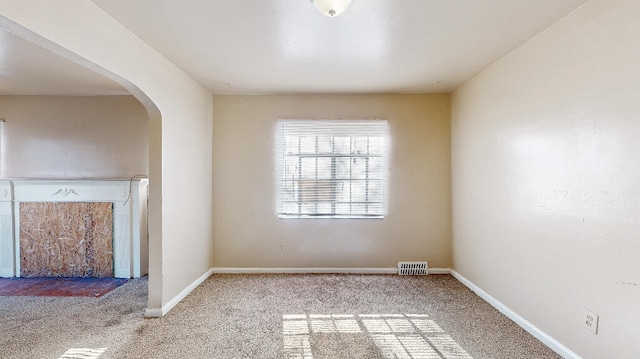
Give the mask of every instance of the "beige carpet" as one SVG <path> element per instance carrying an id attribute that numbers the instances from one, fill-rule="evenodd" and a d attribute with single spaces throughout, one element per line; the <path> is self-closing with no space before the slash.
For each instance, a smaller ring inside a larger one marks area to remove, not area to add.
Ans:
<path id="1" fill-rule="evenodd" d="M 101 298 L 66 298 L 0 297 L 0 358 L 7 358 L 242 358 L 323 359 L 350 358 L 374 359 L 381 358 L 444 358 L 448 359 L 489 358 L 560 358 L 556 354 L 486 303 L 449 275 L 435 275 L 416 277 L 380 275 L 213 275 L 162 319 L 144 319 L 142 315 L 146 302 L 146 279 L 130 281 Z"/>

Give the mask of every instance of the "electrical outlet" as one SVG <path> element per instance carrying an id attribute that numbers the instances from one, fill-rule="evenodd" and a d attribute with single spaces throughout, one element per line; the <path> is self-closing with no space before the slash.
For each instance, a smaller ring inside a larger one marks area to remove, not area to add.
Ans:
<path id="1" fill-rule="evenodd" d="M 588 330 L 595 334 L 597 334 L 599 315 L 592 312 L 586 309 L 585 310 L 584 315 L 582 321 L 583 319 L 583 327 Z"/>

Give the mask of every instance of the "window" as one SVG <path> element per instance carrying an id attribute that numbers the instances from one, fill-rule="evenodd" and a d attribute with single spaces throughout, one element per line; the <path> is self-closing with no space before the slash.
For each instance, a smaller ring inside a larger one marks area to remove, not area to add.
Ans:
<path id="1" fill-rule="evenodd" d="M 388 158 L 388 125 L 386 120 L 280 120 L 277 126 L 277 139 L 278 213 L 280 218 L 381 218 L 386 215 Z"/>

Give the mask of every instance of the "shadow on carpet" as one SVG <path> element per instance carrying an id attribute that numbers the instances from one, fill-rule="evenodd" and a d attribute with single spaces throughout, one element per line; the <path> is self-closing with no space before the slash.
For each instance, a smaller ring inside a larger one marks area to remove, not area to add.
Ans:
<path id="1" fill-rule="evenodd" d="M 100 297 L 128 281 L 128 279 L 116 278 L 0 278 L 0 296 L 51 296 L 74 297 Z"/>

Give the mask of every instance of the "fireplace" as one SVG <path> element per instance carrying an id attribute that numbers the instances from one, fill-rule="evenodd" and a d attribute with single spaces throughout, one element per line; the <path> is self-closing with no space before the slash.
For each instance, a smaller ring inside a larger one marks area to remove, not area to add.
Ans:
<path id="1" fill-rule="evenodd" d="M 146 274 L 148 266 L 148 245 L 146 217 L 147 189 L 148 179 L 129 180 L 0 180 L 0 277 L 43 276 L 136 278 Z"/>

